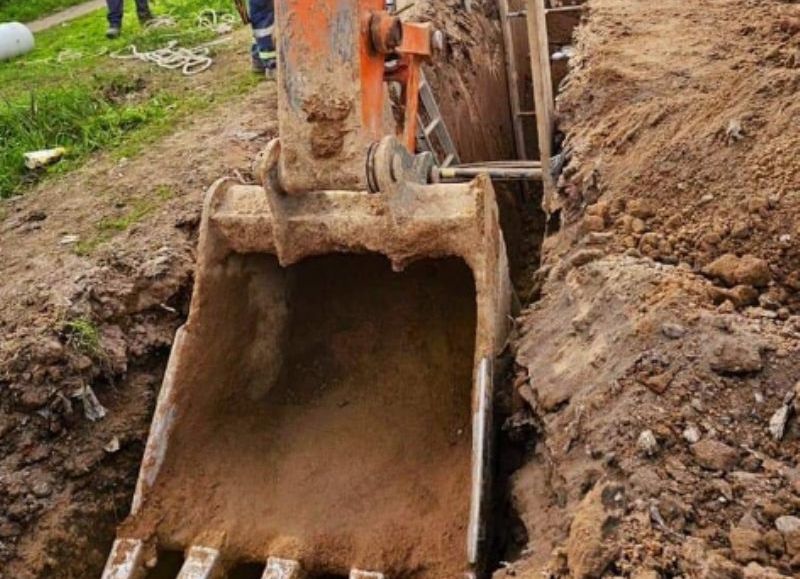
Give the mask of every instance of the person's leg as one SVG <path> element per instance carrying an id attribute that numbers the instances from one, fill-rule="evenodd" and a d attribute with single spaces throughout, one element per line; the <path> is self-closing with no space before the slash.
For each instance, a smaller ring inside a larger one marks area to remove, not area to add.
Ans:
<path id="1" fill-rule="evenodd" d="M 117 38 L 120 34 L 123 16 L 123 8 L 124 0 L 106 0 L 108 11 L 107 17 L 109 25 L 106 35 L 109 38 Z"/>
<path id="2" fill-rule="evenodd" d="M 123 7 L 124 3 L 123 0 L 107 0 L 108 13 L 107 17 L 109 26 L 118 28 L 121 27 L 123 15 Z"/>
<path id="3" fill-rule="evenodd" d="M 274 20 L 274 7 L 273 0 L 249 0 L 250 16 L 254 39 L 252 50 L 253 69 L 260 71 L 265 70 L 274 70 L 276 65 L 276 52 L 273 38 Z"/>
<path id="4" fill-rule="evenodd" d="M 136 0 L 137 14 L 140 22 L 145 23 L 153 18 L 153 16 L 150 10 L 148 0 Z"/>

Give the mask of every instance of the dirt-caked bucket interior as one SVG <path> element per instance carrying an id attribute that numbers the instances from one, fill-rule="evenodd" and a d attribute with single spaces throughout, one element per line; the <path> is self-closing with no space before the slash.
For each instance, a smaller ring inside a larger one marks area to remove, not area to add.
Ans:
<path id="1" fill-rule="evenodd" d="M 383 255 L 335 254 L 308 258 L 284 269 L 270 254 L 232 254 L 210 273 L 198 315 L 180 350 L 182 373 L 174 377 L 178 411 L 160 473 L 132 524 L 136 535 L 155 533 L 160 546 L 182 551 L 193 544 L 212 544 L 239 561 L 264 561 L 266 554 L 299 559 L 311 573 L 345 573 L 354 565 L 390 573 L 392 577 L 456 577 L 467 569 L 466 541 L 470 502 L 471 424 L 476 321 L 476 294 L 472 271 L 460 258 L 423 259 L 396 273 Z"/>

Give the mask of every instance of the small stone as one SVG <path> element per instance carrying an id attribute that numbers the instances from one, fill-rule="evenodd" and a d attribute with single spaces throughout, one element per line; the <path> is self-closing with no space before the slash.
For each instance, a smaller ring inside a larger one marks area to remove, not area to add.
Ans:
<path id="1" fill-rule="evenodd" d="M 59 245 L 71 245 L 77 243 L 80 239 L 79 235 L 72 234 L 68 234 L 63 236 L 59 239 Z"/>
<path id="2" fill-rule="evenodd" d="M 751 213 L 758 213 L 763 210 L 767 210 L 769 207 L 769 200 L 765 197 L 759 196 L 750 197 L 747 201 L 747 210 Z"/>
<path id="3" fill-rule="evenodd" d="M 742 126 L 741 121 L 737 119 L 730 119 L 725 130 L 725 138 L 727 144 L 731 144 L 744 138 L 744 132 Z"/>
<path id="4" fill-rule="evenodd" d="M 765 544 L 768 552 L 780 558 L 785 552 L 785 543 L 782 534 L 774 529 L 769 531 L 765 535 Z"/>
<path id="5" fill-rule="evenodd" d="M 48 496 L 53 492 L 49 484 L 45 481 L 39 481 L 34 484 L 31 490 L 36 497 L 40 498 L 44 498 Z"/>
<path id="6" fill-rule="evenodd" d="M 784 534 L 800 531 L 800 518 L 793 516 L 778 516 L 775 521 L 775 526 L 778 531 Z"/>
<path id="7" fill-rule="evenodd" d="M 648 429 L 641 432 L 637 441 L 637 445 L 642 452 L 647 456 L 654 456 L 658 451 L 658 443 L 656 438 L 652 431 Z"/>
<path id="8" fill-rule="evenodd" d="M 663 394 L 672 382 L 675 376 L 675 372 L 671 371 L 667 371 L 651 376 L 649 376 L 643 380 L 644 384 L 652 391 L 658 394 Z"/>
<path id="9" fill-rule="evenodd" d="M 599 259 L 605 255 L 602 250 L 594 249 L 583 249 L 575 252 L 569 259 L 570 264 L 574 267 L 578 267 Z"/>
<path id="10" fill-rule="evenodd" d="M 781 574 L 778 570 L 772 567 L 765 567 L 755 562 L 752 562 L 744 568 L 744 579 L 789 579 L 789 576 Z"/>
<path id="11" fill-rule="evenodd" d="M 723 304 L 728 301 L 734 306 L 731 310 L 744 307 L 749 305 L 753 305 L 757 303 L 759 295 L 758 291 L 752 286 L 746 285 L 738 285 L 732 288 L 723 288 L 715 286 L 708 287 L 708 295 L 715 304 Z"/>
<path id="12" fill-rule="evenodd" d="M 693 444 L 697 443 L 701 439 L 701 434 L 698 428 L 694 426 L 688 426 L 682 433 L 683 437 L 688 443 Z"/>
<path id="13" fill-rule="evenodd" d="M 653 203 L 645 199 L 634 199 L 627 202 L 626 207 L 628 213 L 636 218 L 645 219 L 652 217 L 656 214 L 656 209 Z"/>
<path id="14" fill-rule="evenodd" d="M 683 337 L 686 333 L 686 328 L 680 324 L 674 323 L 664 323 L 661 328 L 662 334 L 667 337 L 671 339 L 679 339 Z"/>
<path id="15" fill-rule="evenodd" d="M 120 442 L 118 437 L 114 436 L 104 447 L 105 452 L 112 454 L 118 452 L 120 449 Z"/>
<path id="16" fill-rule="evenodd" d="M 641 490 L 645 495 L 654 497 L 659 495 L 662 491 L 662 481 L 657 471 L 653 467 L 644 466 L 636 469 L 631 475 L 629 479 L 632 486 L 637 489 Z"/>
<path id="17" fill-rule="evenodd" d="M 768 263 L 764 260 L 748 254 L 741 257 L 731 254 L 725 254 L 701 270 L 705 275 L 722 281 L 729 286 L 742 285 L 751 285 L 757 287 L 765 287 L 771 279 L 771 274 Z"/>
<path id="18" fill-rule="evenodd" d="M 631 219 L 631 232 L 639 234 L 644 233 L 647 229 L 646 223 L 642 219 L 638 218 Z"/>
<path id="19" fill-rule="evenodd" d="M 582 224 L 582 229 L 583 233 L 598 232 L 602 232 L 605 228 L 605 224 L 603 219 L 601 216 L 593 215 L 588 215 L 584 217 Z"/>
<path id="20" fill-rule="evenodd" d="M 764 539 L 764 533 L 758 530 L 741 527 L 734 527 L 729 534 L 729 538 L 734 559 L 743 564 L 755 561 L 761 563 L 765 563 L 769 560 L 766 550 L 766 545 Z"/>
<path id="21" fill-rule="evenodd" d="M 784 404 L 774 413 L 770 419 L 768 428 L 771 435 L 774 440 L 779 441 L 783 439 L 786 429 L 787 424 L 792 412 L 793 406 L 789 404 Z"/>
<path id="22" fill-rule="evenodd" d="M 785 532 L 781 533 L 784 539 L 786 547 L 786 552 L 792 557 L 797 557 L 800 553 L 800 530 L 791 530 L 793 531 Z"/>
<path id="23" fill-rule="evenodd" d="M 730 484 L 725 480 L 720 478 L 718 479 L 713 479 L 710 484 L 716 489 L 719 494 L 721 499 L 724 499 L 724 503 L 733 500 L 733 490 Z"/>
<path id="24" fill-rule="evenodd" d="M 750 340 L 730 338 L 725 338 L 713 349 L 710 365 L 711 369 L 720 374 L 742 374 L 758 372 L 763 366 L 759 345 Z"/>
<path id="25" fill-rule="evenodd" d="M 736 467 L 739 461 L 739 454 L 737 450 L 719 441 L 712 439 L 706 439 L 696 443 L 691 446 L 691 450 L 697 463 L 704 468 L 711 470 L 724 471 L 729 471 Z"/>

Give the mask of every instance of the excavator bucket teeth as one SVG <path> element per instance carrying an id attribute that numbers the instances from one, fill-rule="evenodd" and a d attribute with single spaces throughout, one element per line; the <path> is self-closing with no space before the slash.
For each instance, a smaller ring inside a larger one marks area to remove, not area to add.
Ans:
<path id="1" fill-rule="evenodd" d="M 201 224 L 196 280 L 188 320 L 176 336 L 141 468 L 131 515 L 118 532 L 128 546 L 148 541 L 158 549 L 188 553 L 179 579 L 214 577 L 233 563 L 265 561 L 264 579 L 297 579 L 335 573 L 355 579 L 409 576 L 440 579 L 462 577 L 480 564 L 483 540 L 493 359 L 506 343 L 510 292 L 505 251 L 491 181 L 480 177 L 471 183 L 440 185 L 405 184 L 392 194 L 336 191 L 313 192 L 302 196 L 283 196 L 262 187 L 219 181 L 207 195 Z M 115 560 L 139 564 L 118 542 L 105 578 L 129 578 Z"/>

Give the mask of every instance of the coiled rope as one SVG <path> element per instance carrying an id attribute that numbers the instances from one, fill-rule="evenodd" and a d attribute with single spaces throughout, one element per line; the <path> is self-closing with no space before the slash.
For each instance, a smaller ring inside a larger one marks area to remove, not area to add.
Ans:
<path id="1" fill-rule="evenodd" d="M 133 44 L 122 50 L 111 53 L 110 58 L 121 60 L 139 60 L 169 70 L 179 70 L 186 76 L 196 75 L 209 69 L 213 64 L 213 59 L 210 55 L 210 48 L 215 45 L 229 40 L 229 38 L 224 38 L 191 48 L 182 47 L 176 40 L 169 41 L 164 47 L 149 51 L 140 51 Z M 221 14 L 212 9 L 206 9 L 197 14 L 196 27 L 212 30 L 218 34 L 227 34 L 233 30 L 235 19 L 234 15 L 225 13 Z M 147 26 L 156 28 L 174 26 L 176 21 L 169 16 L 156 18 Z"/>

